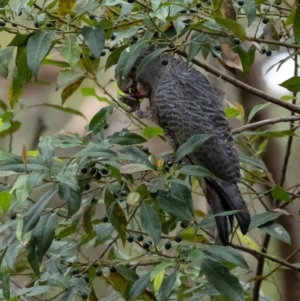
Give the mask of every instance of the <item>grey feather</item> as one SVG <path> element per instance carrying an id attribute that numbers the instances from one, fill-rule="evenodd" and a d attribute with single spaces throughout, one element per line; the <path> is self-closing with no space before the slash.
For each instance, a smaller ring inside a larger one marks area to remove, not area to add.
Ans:
<path id="1" fill-rule="evenodd" d="M 247 233 L 250 222 L 250 215 L 237 186 L 240 176 L 239 163 L 232 136 L 222 105 L 206 77 L 193 67 L 188 67 L 184 62 L 165 54 L 160 55 L 148 68 L 141 73 L 138 79 L 135 78 L 135 70 L 145 56 L 153 51 L 153 47 L 144 50 L 136 61 L 131 73 L 128 77 L 139 83 L 143 88 L 145 97 L 149 97 L 151 118 L 164 129 L 166 134 L 170 137 L 175 150 L 192 136 L 196 134 L 214 134 L 199 149 L 188 156 L 190 163 L 196 165 L 201 165 L 214 173 L 215 179 L 205 179 L 207 188 L 204 192 L 214 214 L 229 210 L 243 210 L 235 215 L 242 232 Z M 219 235 L 223 244 L 228 244 L 228 221 L 227 217 L 216 217 L 216 221 Z M 118 85 L 122 87 L 121 79 L 116 75 Z M 167 60 L 167 65 L 162 65 L 162 60 Z M 233 217 L 229 217 L 230 225 Z"/>

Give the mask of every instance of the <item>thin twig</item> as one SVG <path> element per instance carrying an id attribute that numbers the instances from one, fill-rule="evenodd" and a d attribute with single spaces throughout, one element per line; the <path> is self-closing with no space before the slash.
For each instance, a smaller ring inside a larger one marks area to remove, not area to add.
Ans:
<path id="1" fill-rule="evenodd" d="M 293 112 L 300 113 L 300 107 L 283 101 L 278 98 L 272 96 L 258 89 L 252 87 L 240 81 L 235 78 L 221 72 L 218 69 L 214 68 L 199 60 L 194 58 L 192 61 L 194 64 L 215 75 L 221 78 L 237 87 L 242 89 L 267 101 L 273 103 L 286 109 Z M 182 56 L 186 58 L 188 57 L 187 53 L 186 52 L 181 50 L 177 50 L 177 53 Z"/>
<path id="2" fill-rule="evenodd" d="M 300 120 L 300 115 L 293 115 L 295 116 L 279 117 L 280 118 L 267 119 L 257 122 L 249 124 L 243 126 L 232 130 L 233 135 L 234 134 L 237 134 L 250 129 L 255 129 L 266 125 L 279 123 L 282 122 L 287 122 Z"/>

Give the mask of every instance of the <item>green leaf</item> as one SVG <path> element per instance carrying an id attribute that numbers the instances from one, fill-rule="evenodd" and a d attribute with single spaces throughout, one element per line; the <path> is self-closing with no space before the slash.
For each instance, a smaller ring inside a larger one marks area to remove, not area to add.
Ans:
<path id="1" fill-rule="evenodd" d="M 126 279 L 131 281 L 135 281 L 139 279 L 138 275 L 131 269 L 127 267 L 124 265 L 118 265 L 117 264 L 116 269 L 120 275 L 121 275 Z"/>
<path id="2" fill-rule="evenodd" d="M 84 73 L 82 72 L 72 72 L 72 71 L 68 69 L 66 70 L 61 70 L 57 78 L 57 84 L 56 88 L 57 90 L 63 86 L 68 85 L 75 82 L 81 78 L 84 78 Z"/>
<path id="3" fill-rule="evenodd" d="M 28 65 L 31 71 L 35 78 L 37 78 L 37 75 L 40 64 L 42 60 L 46 55 L 50 49 L 51 45 L 55 38 L 55 32 L 53 31 L 46 31 L 42 30 L 37 33 L 29 38 L 27 46 L 27 59 Z"/>
<path id="4" fill-rule="evenodd" d="M 69 68 L 70 66 L 70 64 L 66 62 L 58 60 L 51 59 L 46 57 L 47 58 L 45 58 L 41 61 L 41 65 L 46 65 L 55 66 L 61 68 Z"/>
<path id="5" fill-rule="evenodd" d="M 300 46 L 300 6 L 298 5 L 295 15 L 295 17 L 293 25 L 293 30 L 295 38 L 296 43 Z"/>
<path id="6" fill-rule="evenodd" d="M 155 167 L 150 161 L 149 162 L 148 155 L 139 148 L 135 146 L 126 146 L 120 150 L 118 155 L 120 159 L 129 160 L 134 162 L 138 162 L 140 164 L 144 164 L 148 166 L 152 169 L 156 168 Z"/>
<path id="7" fill-rule="evenodd" d="M 256 17 L 256 4 L 255 0 L 248 0 L 246 1 L 245 1 L 242 7 L 246 14 L 246 15 L 248 22 L 248 27 L 252 24 Z"/>
<path id="8" fill-rule="evenodd" d="M 15 189 L 15 192 L 17 200 L 20 206 L 21 205 L 22 205 L 24 201 L 28 198 L 34 188 L 41 184 L 43 182 L 45 175 L 41 175 L 35 172 L 25 175 L 20 175 L 14 185 L 13 189 Z"/>
<path id="9" fill-rule="evenodd" d="M 229 108 L 225 108 L 224 111 L 225 114 L 227 118 L 230 118 L 235 117 L 240 115 L 240 111 L 236 108 L 232 107 L 227 107 Z"/>
<path id="10" fill-rule="evenodd" d="M 300 77 L 298 76 L 294 76 L 285 81 L 280 84 L 279 85 L 285 88 L 294 93 L 298 93 L 300 90 Z M 300 13 L 300 9 L 298 7 L 298 9 Z M 299 33 L 300 35 L 300 30 Z"/>
<path id="11" fill-rule="evenodd" d="M 114 50 L 114 51 L 110 53 L 106 61 L 105 70 L 106 70 L 112 66 L 117 64 L 121 54 L 125 48 L 126 49 L 129 46 L 127 45 L 122 45 Z M 123 5 L 125 4 L 124 2 Z"/>
<path id="12" fill-rule="evenodd" d="M 50 201 L 57 191 L 57 189 L 55 188 L 51 188 L 31 207 L 25 215 L 23 219 L 23 225 L 22 236 L 24 235 L 31 230 L 36 226 L 44 209 Z"/>
<path id="13" fill-rule="evenodd" d="M 267 224 L 260 227 L 258 228 L 265 232 L 281 241 L 282 241 L 288 244 L 291 244 L 291 241 L 289 233 L 285 230 L 283 226 L 277 223 L 270 223 L 272 224 Z"/>
<path id="14" fill-rule="evenodd" d="M 127 235 L 126 234 L 127 220 L 124 212 L 118 202 L 116 202 L 112 194 L 109 189 L 106 188 L 105 193 L 104 201 L 106 209 L 107 214 L 111 223 L 120 236 L 122 241 L 123 245 L 125 245 Z"/>
<path id="15" fill-rule="evenodd" d="M 255 60 L 255 56 L 257 48 L 253 45 L 250 47 L 248 51 L 246 51 L 242 45 L 239 46 L 235 48 L 235 49 L 238 54 L 240 58 L 242 63 L 243 71 L 249 74 L 252 66 Z"/>
<path id="16" fill-rule="evenodd" d="M 129 28 L 123 31 L 118 32 L 116 38 L 112 41 L 111 42 L 111 47 L 118 44 L 121 41 L 126 38 L 132 37 L 133 36 L 138 32 L 139 28 L 139 26 L 130 26 Z"/>
<path id="17" fill-rule="evenodd" d="M 264 109 L 271 104 L 269 103 L 265 103 L 267 104 L 262 104 L 254 106 L 251 110 L 248 117 L 248 122 L 250 122 L 250 121 L 255 115 L 255 114 Z"/>
<path id="18" fill-rule="evenodd" d="M 54 148 L 52 145 L 52 138 L 49 136 L 42 137 L 44 136 L 40 137 L 39 142 L 38 149 L 39 147 L 39 153 L 38 158 L 42 160 L 50 169 L 54 160 Z"/>
<path id="19" fill-rule="evenodd" d="M 180 199 L 174 195 L 169 192 L 168 192 L 160 190 L 156 193 L 151 194 L 151 195 L 153 199 L 160 207 L 161 208 L 171 216 L 175 216 L 178 220 L 183 221 L 190 221 L 193 217 L 190 211 L 190 209 L 186 202 Z"/>
<path id="20" fill-rule="evenodd" d="M 215 18 L 214 16 L 215 21 L 220 25 L 233 32 L 239 39 L 243 40 L 247 39 L 247 35 L 243 26 L 238 23 L 235 21 L 221 17 L 216 16 Z"/>
<path id="21" fill-rule="evenodd" d="M 243 301 L 244 299 L 243 289 L 237 277 L 231 274 L 227 268 L 216 261 L 208 258 L 204 258 L 201 263 L 201 269 L 205 275 L 209 283 L 222 294 L 231 299 L 232 300 L 236 300 Z"/>
<path id="22" fill-rule="evenodd" d="M 174 161 L 178 162 L 179 161 L 188 154 L 192 153 L 193 152 L 201 146 L 205 141 L 213 136 L 212 134 L 196 134 L 191 137 L 183 144 L 179 147 L 176 153 L 176 160 Z"/>
<path id="23" fill-rule="evenodd" d="M 100 111 L 95 114 L 89 124 L 89 131 L 92 131 L 94 135 L 95 135 L 100 132 L 107 123 L 108 118 L 111 116 L 115 107 L 114 105 L 110 105 L 100 109 Z"/>
<path id="24" fill-rule="evenodd" d="M 69 132 L 65 134 L 56 134 L 55 138 L 54 136 L 53 146 L 57 148 L 68 148 L 80 146 L 83 146 L 84 144 L 83 138 L 77 133 L 69 133 Z"/>
<path id="25" fill-rule="evenodd" d="M 81 91 L 82 95 L 87 96 L 93 96 L 97 98 L 100 102 L 104 102 L 108 104 L 111 104 L 111 100 L 110 102 L 107 98 L 98 96 L 96 93 L 95 89 L 93 88 L 89 88 L 85 87 L 81 89 Z"/>
<path id="26" fill-rule="evenodd" d="M 141 293 L 145 291 L 149 283 L 150 279 L 150 273 L 148 273 L 141 276 L 140 277 L 133 285 L 130 290 L 129 295 L 129 301 L 131 301 L 136 300 L 136 299 Z"/>
<path id="27" fill-rule="evenodd" d="M 80 59 L 80 56 L 81 50 L 78 44 L 77 37 L 77 35 L 73 34 L 67 34 L 62 41 L 61 47 L 59 48 L 59 52 L 61 56 L 67 60 L 71 68 L 73 72 L 77 66 Z"/>
<path id="28" fill-rule="evenodd" d="M 11 120 L 12 116 L 13 116 L 11 112 L 6 112 L 0 115 L 0 132 L 1 132 L 5 131 L 11 127 Z"/>
<path id="29" fill-rule="evenodd" d="M 61 94 L 61 102 L 63 106 L 64 104 L 69 97 L 77 90 L 85 78 L 85 76 L 82 76 L 75 81 L 66 86 L 63 90 Z"/>
<path id="30" fill-rule="evenodd" d="M 283 214 L 282 212 L 278 212 L 270 211 L 271 212 L 266 212 L 259 214 L 253 215 L 251 218 L 251 222 L 249 227 L 249 231 L 250 231 L 267 223 L 276 219 Z"/>
<path id="31" fill-rule="evenodd" d="M 121 145 L 130 145 L 139 144 L 147 142 L 147 140 L 139 135 L 128 131 L 123 131 L 121 132 L 116 132 L 113 134 L 107 137 L 107 138 L 111 143 Z"/>
<path id="32" fill-rule="evenodd" d="M 87 146 L 81 151 L 74 155 L 74 157 L 100 157 L 112 159 L 115 159 L 116 155 L 112 150 L 103 147 L 103 146 L 96 144 L 92 142 L 89 142 Z"/>
<path id="33" fill-rule="evenodd" d="M 69 113 L 72 114 L 85 118 L 85 117 L 80 111 L 70 108 L 64 107 L 60 105 L 56 105 L 48 103 L 44 103 L 42 104 L 30 106 L 32 109 L 32 107 L 36 107 L 43 106 L 48 107 L 61 111 L 65 113 Z"/>
<path id="34" fill-rule="evenodd" d="M 87 26 L 83 26 L 82 30 L 82 34 L 85 41 L 88 47 L 95 56 L 96 58 L 100 58 L 100 54 L 104 47 L 105 41 L 105 32 L 99 25 L 94 28 Z"/>
<path id="35" fill-rule="evenodd" d="M 143 128 L 142 133 L 145 137 L 149 139 L 160 135 L 164 135 L 164 130 L 160 127 L 155 127 L 150 126 Z"/>
<path id="36" fill-rule="evenodd" d="M 193 201 L 191 193 L 189 188 L 185 185 L 183 185 L 179 183 L 174 182 L 170 184 L 170 190 L 172 194 L 186 203 L 192 216 L 193 214 L 193 209 L 194 211 L 193 205 Z"/>
<path id="37" fill-rule="evenodd" d="M 248 265 L 241 253 L 229 246 L 219 246 L 213 245 L 208 248 L 209 249 L 202 250 L 205 255 L 210 256 L 219 261 L 224 260 L 229 262 L 235 264 L 235 265 L 245 269 L 249 269 Z"/>
<path id="38" fill-rule="evenodd" d="M 126 78 L 130 72 L 132 67 L 136 60 L 139 55 L 145 46 L 143 43 L 138 43 L 128 48 L 124 49 L 120 56 L 119 60 L 117 64 L 116 69 L 117 72 L 122 79 L 122 77 Z"/>
<path id="39" fill-rule="evenodd" d="M 264 39 L 279 41 L 280 40 L 279 37 L 277 30 L 277 24 L 275 27 L 275 23 L 273 19 L 270 19 L 268 23 L 263 27 L 263 35 Z M 279 51 L 279 45 L 273 44 L 268 44 L 268 49 L 276 51 Z"/>
<path id="40" fill-rule="evenodd" d="M 144 202 L 142 202 L 140 208 L 140 218 L 142 226 L 146 233 L 152 238 L 155 245 L 158 245 L 161 239 L 162 228 L 161 227 L 161 223 L 157 213 L 152 207 L 152 206 Z"/>
<path id="41" fill-rule="evenodd" d="M 133 174 L 139 172 L 153 170 L 149 165 L 144 164 L 140 164 L 132 163 L 133 164 L 128 164 L 121 166 L 121 170 L 120 168 L 121 173 L 126 174 Z"/>
<path id="42" fill-rule="evenodd" d="M 214 178 L 214 174 L 210 172 L 210 171 L 205 168 L 201 166 L 189 165 L 184 165 L 183 167 L 179 169 L 179 173 L 191 176 L 209 178 Z"/>
<path id="43" fill-rule="evenodd" d="M 3 296 L 6 300 L 10 300 L 10 275 L 6 268 L 2 267 L 0 267 L 0 276 L 2 287 L 1 286 Z"/>
<path id="44" fill-rule="evenodd" d="M 99 243 L 103 243 L 104 242 L 111 237 L 112 232 L 113 234 L 114 228 L 110 223 L 102 223 L 96 226 L 96 231 L 97 237 L 99 241 Z"/>
<path id="45" fill-rule="evenodd" d="M 35 273 L 39 278 L 40 275 L 39 268 L 41 263 L 39 261 L 36 251 L 37 247 L 36 243 L 34 239 L 30 239 L 30 240 L 26 246 L 27 252 L 27 259 L 30 265 Z"/>
<path id="46" fill-rule="evenodd" d="M 249 165 L 254 165 L 252 166 L 259 167 L 259 168 L 264 170 L 266 171 L 267 169 L 264 163 L 260 159 L 247 156 L 243 155 L 240 155 L 239 158 L 240 163 L 246 164 Z"/>
<path id="47" fill-rule="evenodd" d="M 168 48 L 162 48 L 155 50 L 155 51 L 148 55 L 143 58 L 138 67 L 136 73 L 136 78 L 138 78 L 143 71 L 147 69 L 148 66 L 150 66 L 150 64 L 154 62 L 154 61 L 159 55 L 167 49 Z"/>
<path id="48" fill-rule="evenodd" d="M 150 274 L 150 281 L 153 281 L 155 277 L 163 271 L 165 271 L 167 267 L 172 266 L 174 263 L 171 261 L 164 261 L 162 262 L 161 262 L 157 265 L 156 265 L 154 269 Z"/>
<path id="49" fill-rule="evenodd" d="M 72 188 L 72 187 L 65 183 L 60 183 L 59 185 L 58 194 L 61 199 L 67 202 L 68 206 L 68 218 L 72 216 L 74 214 L 80 209 L 81 201 L 81 195 L 79 187 L 76 189 Z"/>
<path id="50" fill-rule="evenodd" d="M 33 158 L 29 157 L 26 166 L 25 166 L 23 162 L 22 157 L 18 156 L 14 156 L 12 157 L 7 159 L 1 162 L 0 163 L 0 168 L 1 170 L 5 170 L 17 172 L 23 172 L 34 171 L 47 170 L 49 169 L 45 164 L 44 162 L 37 158 Z"/>
<path id="51" fill-rule="evenodd" d="M 6 214 L 11 204 L 13 198 L 11 194 L 10 193 L 5 191 L 1 191 L 0 194 L 0 207 L 3 213 Z"/>
<path id="52" fill-rule="evenodd" d="M 279 201 L 292 202 L 292 200 L 286 191 L 282 187 L 278 186 L 274 186 L 271 191 L 271 194 L 274 199 Z"/>
<path id="53" fill-rule="evenodd" d="M 174 285 L 177 278 L 177 271 L 176 271 L 165 277 L 159 290 L 157 296 L 157 300 L 160 301 L 164 301 L 169 300 L 169 297 L 172 292 L 173 288 Z"/>
<path id="54" fill-rule="evenodd" d="M 201 250 L 196 249 L 192 250 L 189 254 L 188 259 L 188 261 L 194 262 L 197 261 L 201 261 L 206 257 L 204 253 L 204 252 L 201 251 Z"/>
<path id="55" fill-rule="evenodd" d="M 4 77 L 6 79 L 8 75 L 9 69 L 9 65 L 13 56 L 14 47 L 7 47 L 1 50 L 0 51 L 0 76 Z"/>
<path id="56" fill-rule="evenodd" d="M 36 257 L 41 265 L 44 256 L 48 250 L 51 245 L 55 235 L 55 231 L 56 227 L 57 219 L 56 213 L 48 213 L 41 218 L 33 232 L 32 235 L 31 239 L 35 240 L 36 249 L 35 247 Z"/>

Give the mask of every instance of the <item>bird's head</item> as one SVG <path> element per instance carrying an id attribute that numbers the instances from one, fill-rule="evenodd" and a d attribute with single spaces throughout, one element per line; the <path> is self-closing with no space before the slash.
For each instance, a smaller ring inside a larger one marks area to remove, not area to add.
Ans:
<path id="1" fill-rule="evenodd" d="M 122 75 L 123 71 L 118 65 L 115 70 L 115 78 L 118 85 L 121 91 L 125 93 L 137 97 L 135 98 L 139 98 L 149 97 L 151 88 L 151 80 L 148 76 L 146 70 L 140 74 L 137 79 L 136 72 L 141 62 L 144 57 L 150 54 L 155 50 L 155 46 L 150 46 L 142 50 L 140 54 L 135 61 L 128 75 L 124 76 Z"/>

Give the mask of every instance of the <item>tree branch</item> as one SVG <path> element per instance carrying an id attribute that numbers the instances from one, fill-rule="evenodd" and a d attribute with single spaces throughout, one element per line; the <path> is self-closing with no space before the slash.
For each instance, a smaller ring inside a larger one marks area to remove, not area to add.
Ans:
<path id="1" fill-rule="evenodd" d="M 293 112 L 300 113 L 300 107 L 283 101 L 266 93 L 262 91 L 252 87 L 240 81 L 235 78 L 221 72 L 218 69 L 214 68 L 199 60 L 194 58 L 192 61 L 194 64 L 215 75 L 221 78 L 237 87 L 242 89 L 267 101 L 273 103 L 286 109 Z M 175 51 L 180 55 L 186 58 L 188 57 L 187 52 L 180 50 Z"/>
<path id="2" fill-rule="evenodd" d="M 274 124 L 282 122 L 287 122 L 300 120 L 300 115 L 296 115 L 292 116 L 282 117 L 271 119 L 267 119 L 257 122 L 250 124 L 245 125 L 241 127 L 232 130 L 233 135 L 234 134 L 237 134 L 250 129 L 254 129 L 270 124 Z"/>

